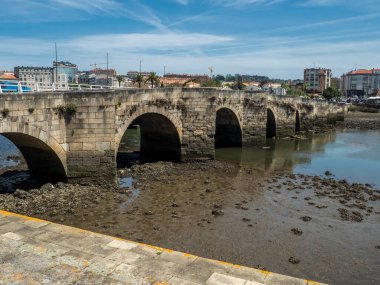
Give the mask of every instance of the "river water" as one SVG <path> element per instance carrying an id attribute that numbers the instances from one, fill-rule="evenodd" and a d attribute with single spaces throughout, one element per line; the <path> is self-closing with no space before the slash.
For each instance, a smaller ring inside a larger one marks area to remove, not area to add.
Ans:
<path id="1" fill-rule="evenodd" d="M 350 131 L 316 135 L 314 137 L 301 140 L 277 140 L 267 142 L 266 147 L 246 147 L 234 149 L 218 149 L 216 152 L 216 159 L 221 160 L 230 161 L 243 164 L 251 164 L 266 171 L 288 170 L 290 173 L 310 175 L 322 175 L 327 171 L 331 172 L 336 179 L 345 179 L 350 182 L 364 183 L 368 183 L 380 188 L 380 177 L 379 173 L 380 165 L 380 131 Z"/>
<path id="2" fill-rule="evenodd" d="M 369 184 L 380 188 L 380 176 L 378 172 L 380 168 L 380 131 L 361 131 L 339 132 L 314 135 L 315 136 L 303 139 L 290 139 L 270 140 L 263 146 L 236 148 L 216 149 L 216 160 L 232 162 L 245 165 L 252 165 L 267 172 L 288 171 L 294 174 L 317 175 L 324 175 L 326 171 L 330 172 L 335 179 L 345 179 L 350 182 Z M 123 151 L 138 151 L 139 147 L 138 130 L 128 130 L 125 136 L 121 147 Z"/>

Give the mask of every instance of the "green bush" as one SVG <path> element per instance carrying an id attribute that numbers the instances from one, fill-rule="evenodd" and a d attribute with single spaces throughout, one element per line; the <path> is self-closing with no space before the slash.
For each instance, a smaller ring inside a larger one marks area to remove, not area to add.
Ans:
<path id="1" fill-rule="evenodd" d="M 5 118 L 8 116 L 10 111 L 8 110 L 10 109 L 4 108 L 1 112 L 2 116 Z"/>
<path id="2" fill-rule="evenodd" d="M 75 104 L 69 103 L 71 104 L 63 105 L 58 105 L 56 108 L 60 114 L 71 116 L 75 115 L 76 111 L 77 111 L 77 106 Z"/>

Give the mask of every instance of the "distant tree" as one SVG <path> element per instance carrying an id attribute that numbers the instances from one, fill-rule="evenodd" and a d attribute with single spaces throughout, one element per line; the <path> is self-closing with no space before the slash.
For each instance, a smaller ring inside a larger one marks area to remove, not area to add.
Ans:
<path id="1" fill-rule="evenodd" d="M 215 80 L 221 81 L 225 81 L 225 77 L 222 75 L 219 74 L 215 76 Z"/>
<path id="2" fill-rule="evenodd" d="M 151 88 L 154 88 L 154 86 L 158 86 L 160 82 L 159 78 L 156 74 L 155 72 L 151 72 L 147 78 L 145 82 L 150 82 L 151 86 Z"/>
<path id="3" fill-rule="evenodd" d="M 133 84 L 138 83 L 139 88 L 141 88 L 141 84 L 144 83 L 144 76 L 140 74 L 139 74 L 134 78 L 133 83 L 135 83 Z"/>
<path id="4" fill-rule="evenodd" d="M 259 87 L 263 88 L 265 86 L 269 83 L 267 80 L 263 80 L 259 83 Z"/>
<path id="5" fill-rule="evenodd" d="M 119 86 L 120 87 L 122 82 L 124 82 L 124 77 L 120 75 L 116 77 L 118 78 L 117 79 Z"/>
<path id="6" fill-rule="evenodd" d="M 201 82 L 200 81 L 201 87 L 221 87 L 222 85 L 220 81 L 215 79 L 208 79 L 210 80 L 205 80 Z"/>
<path id="7" fill-rule="evenodd" d="M 337 89 L 332 87 L 327 87 L 329 88 L 325 89 L 322 95 L 326 100 L 330 100 L 334 98 L 338 98 L 342 96 L 342 93 L 338 90 Z"/>
<path id="8" fill-rule="evenodd" d="M 225 81 L 232 82 L 236 81 L 235 80 L 235 76 L 231 75 L 232 74 L 227 74 L 225 78 Z"/>

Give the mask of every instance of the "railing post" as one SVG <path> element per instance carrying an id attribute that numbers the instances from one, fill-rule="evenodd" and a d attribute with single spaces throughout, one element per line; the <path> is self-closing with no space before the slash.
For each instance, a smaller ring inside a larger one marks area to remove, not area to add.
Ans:
<path id="1" fill-rule="evenodd" d="M 18 82 L 18 92 L 19 94 L 23 93 L 21 82 Z"/>
<path id="2" fill-rule="evenodd" d="M 36 91 L 39 92 L 40 92 L 40 89 L 38 81 L 36 84 Z"/>
<path id="3" fill-rule="evenodd" d="M 52 91 L 55 91 L 55 83 L 52 83 Z"/>

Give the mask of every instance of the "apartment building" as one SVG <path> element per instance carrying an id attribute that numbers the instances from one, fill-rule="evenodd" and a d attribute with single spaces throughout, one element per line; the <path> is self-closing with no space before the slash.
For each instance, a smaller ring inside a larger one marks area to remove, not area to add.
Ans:
<path id="1" fill-rule="evenodd" d="M 54 74 L 53 80 L 58 82 L 69 83 L 76 83 L 76 80 L 78 72 L 78 66 L 67 61 L 60 61 L 58 62 L 54 61 L 53 64 L 53 76 Z"/>
<path id="2" fill-rule="evenodd" d="M 330 69 L 320 68 L 308 68 L 304 70 L 304 85 L 306 90 L 305 91 L 309 93 L 322 93 L 329 87 L 331 87 L 331 81 L 332 73 Z"/>
<path id="3" fill-rule="evenodd" d="M 341 89 L 344 95 L 348 97 L 358 96 L 359 97 L 368 97 L 377 94 L 380 89 L 380 69 L 369 69 L 371 70 L 363 69 L 357 69 L 359 70 L 354 70 L 345 74 L 341 78 Z"/>
<path id="4" fill-rule="evenodd" d="M 34 90 L 37 90 L 37 84 L 39 88 L 51 88 L 51 86 L 53 82 L 53 68 L 45 67 L 30 67 L 18 66 L 14 68 L 14 72 L 15 76 L 19 79 L 21 83 L 31 86 Z"/>

